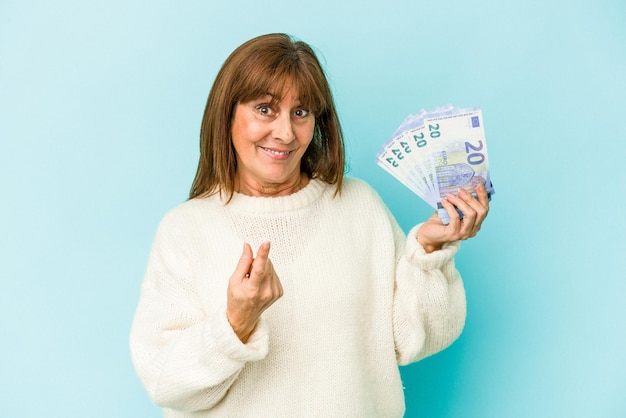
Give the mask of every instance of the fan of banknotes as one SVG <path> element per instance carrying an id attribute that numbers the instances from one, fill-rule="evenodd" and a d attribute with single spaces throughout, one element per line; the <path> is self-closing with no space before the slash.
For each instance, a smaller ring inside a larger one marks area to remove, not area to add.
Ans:
<path id="1" fill-rule="evenodd" d="M 387 171 L 438 211 L 439 216 L 444 224 L 449 224 L 449 216 L 441 204 L 441 199 L 446 197 L 448 193 L 457 194 L 460 187 L 475 195 L 475 187 L 480 183 L 484 183 L 490 200 L 495 192 L 491 183 L 482 113 L 480 107 L 460 108 L 449 105 L 428 111 L 422 110 L 416 114 L 407 116 L 400 126 L 383 145 L 377 154 L 377 164 Z"/>

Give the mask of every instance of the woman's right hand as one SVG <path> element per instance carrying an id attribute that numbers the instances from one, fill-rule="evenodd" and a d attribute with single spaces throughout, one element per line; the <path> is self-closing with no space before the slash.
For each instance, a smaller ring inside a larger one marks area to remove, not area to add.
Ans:
<path id="1" fill-rule="evenodd" d="M 265 242 L 259 247 L 256 258 L 253 257 L 252 249 L 248 243 L 244 244 L 243 252 L 236 268 L 228 283 L 227 296 L 227 314 L 228 320 L 234 331 L 242 342 L 246 343 L 248 339 L 255 329 L 262 313 L 283 295 L 283 289 L 280 281 L 274 270 L 272 263 L 269 258 L 270 242 Z"/>

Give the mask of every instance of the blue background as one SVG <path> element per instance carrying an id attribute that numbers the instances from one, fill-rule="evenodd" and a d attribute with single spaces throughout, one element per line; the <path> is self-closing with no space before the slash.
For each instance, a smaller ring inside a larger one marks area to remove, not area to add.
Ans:
<path id="1" fill-rule="evenodd" d="M 151 242 L 160 216 L 186 198 L 196 168 L 200 120 L 212 81 L 227 54 L 247 39 L 266 32 L 288 32 L 317 47 L 326 66 L 346 133 L 350 174 L 365 179 L 378 190 L 405 230 L 429 216 L 432 209 L 373 162 L 377 150 L 407 114 L 439 105 L 482 106 L 496 196 L 481 234 L 463 245 L 456 262 L 464 277 L 468 298 L 468 321 L 463 335 L 450 349 L 402 370 L 406 388 L 407 417 L 617 417 L 626 415 L 626 334 L 624 212 L 626 133 L 626 5 L 622 0 L 568 1 L 329 1 L 71 1 L 0 0 L 0 415 L 4 417 L 160 417 L 138 382 L 129 359 L 128 335 Z"/>

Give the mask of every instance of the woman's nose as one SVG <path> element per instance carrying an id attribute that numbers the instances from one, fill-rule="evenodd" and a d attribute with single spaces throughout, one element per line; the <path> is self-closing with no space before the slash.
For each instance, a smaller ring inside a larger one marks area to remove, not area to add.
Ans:
<path id="1" fill-rule="evenodd" d="M 274 138 L 282 141 L 288 143 L 294 140 L 295 136 L 294 131 L 292 125 L 292 121 L 289 112 L 281 112 L 278 117 L 274 121 L 273 134 Z"/>

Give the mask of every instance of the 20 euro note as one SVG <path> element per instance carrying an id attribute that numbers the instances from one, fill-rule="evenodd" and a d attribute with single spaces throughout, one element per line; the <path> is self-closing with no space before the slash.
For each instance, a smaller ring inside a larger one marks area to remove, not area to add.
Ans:
<path id="1" fill-rule="evenodd" d="M 408 115 L 389 140 L 384 143 L 377 155 L 377 163 L 439 212 L 438 213 L 444 224 L 449 223 L 449 217 L 440 202 L 449 193 L 457 193 L 459 188 L 464 188 L 473 194 L 475 185 L 479 183 L 485 184 L 489 197 L 494 193 L 490 180 L 481 108 L 458 108 L 448 105 L 427 112 L 423 110 L 414 115 Z"/>
<path id="2" fill-rule="evenodd" d="M 489 200 L 495 192 L 490 176 L 487 147 L 481 110 L 476 108 L 456 115 L 429 118 L 424 121 L 425 125 L 434 128 L 433 132 L 437 132 L 438 141 L 437 146 L 432 155 L 434 162 L 434 184 L 438 198 L 437 203 L 438 214 L 444 224 L 448 224 L 450 220 L 440 201 L 450 193 L 457 194 L 459 189 L 463 189 L 476 196 L 475 189 L 477 185 L 481 184 L 485 186 Z"/>
<path id="3" fill-rule="evenodd" d="M 436 191 L 433 184 L 432 169 L 423 166 L 419 151 L 420 149 L 416 144 L 423 136 L 423 125 L 416 127 L 407 127 L 408 130 L 400 133 L 394 136 L 383 145 L 377 156 L 378 165 L 384 169 L 412 191 L 424 200 L 428 202 L 433 202 L 437 200 Z"/>
<path id="4" fill-rule="evenodd" d="M 430 117 L 454 114 L 460 111 L 451 105 L 446 105 L 427 112 L 423 109 L 416 113 L 407 116 L 389 139 L 383 145 L 377 155 L 377 163 L 412 191 L 434 207 L 437 197 L 433 175 L 430 139 L 425 131 L 424 118 Z"/>

